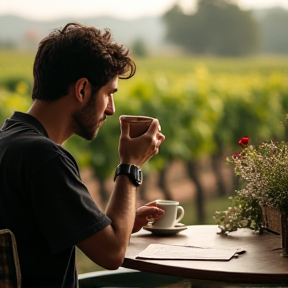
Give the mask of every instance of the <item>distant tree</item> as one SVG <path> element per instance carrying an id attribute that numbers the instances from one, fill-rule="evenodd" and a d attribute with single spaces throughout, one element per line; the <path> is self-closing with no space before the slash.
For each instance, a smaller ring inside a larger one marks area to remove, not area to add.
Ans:
<path id="1" fill-rule="evenodd" d="M 184 47 L 187 51 L 195 53 L 204 54 L 229 55 L 241 55 L 253 53 L 257 49 L 258 39 L 258 27 L 250 11 L 242 11 L 233 1 L 225 0 L 198 0 L 198 8 L 195 14 L 185 15 L 177 4 L 163 16 L 165 22 L 168 28 L 167 39 Z"/>
<path id="2" fill-rule="evenodd" d="M 273 10 L 266 15 L 260 23 L 262 40 L 261 45 L 261 51 L 268 53 L 277 53 L 288 54 L 288 36 L 287 32 L 288 22 L 288 11 L 282 10 Z"/>
<path id="3" fill-rule="evenodd" d="M 148 50 L 146 44 L 142 39 L 138 38 L 138 40 L 137 38 L 133 44 L 132 43 L 132 48 L 131 46 L 134 55 L 140 57 L 146 57 L 148 54 Z"/>
<path id="4" fill-rule="evenodd" d="M 190 40 L 185 37 L 186 33 L 190 34 L 191 32 L 191 28 L 189 24 L 189 21 L 191 17 L 184 14 L 183 13 L 179 5 L 175 4 L 163 17 L 164 21 L 165 22 L 168 29 L 167 30 L 167 34 L 166 36 L 167 40 L 173 43 L 178 44 L 185 47 L 190 45 Z"/>
<path id="5" fill-rule="evenodd" d="M 14 41 L 9 40 L 5 41 L 1 40 L 0 43 L 0 49 L 15 49 L 17 47 L 16 43 L 12 42 Z"/>

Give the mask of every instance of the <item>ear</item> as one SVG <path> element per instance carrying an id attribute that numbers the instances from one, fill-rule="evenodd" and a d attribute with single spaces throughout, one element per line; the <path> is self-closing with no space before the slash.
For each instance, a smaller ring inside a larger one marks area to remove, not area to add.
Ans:
<path id="1" fill-rule="evenodd" d="M 77 80 L 75 84 L 75 95 L 76 99 L 80 102 L 83 102 L 86 94 L 87 95 L 88 95 L 87 86 L 88 82 L 89 82 L 87 78 L 81 78 Z"/>

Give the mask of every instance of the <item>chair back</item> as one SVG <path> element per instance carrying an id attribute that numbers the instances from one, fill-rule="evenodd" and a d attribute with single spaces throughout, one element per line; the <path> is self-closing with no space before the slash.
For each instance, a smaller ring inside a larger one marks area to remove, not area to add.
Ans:
<path id="1" fill-rule="evenodd" d="M 0 230 L 0 288 L 21 288 L 21 273 L 18 255 L 15 236 L 9 229 Z"/>

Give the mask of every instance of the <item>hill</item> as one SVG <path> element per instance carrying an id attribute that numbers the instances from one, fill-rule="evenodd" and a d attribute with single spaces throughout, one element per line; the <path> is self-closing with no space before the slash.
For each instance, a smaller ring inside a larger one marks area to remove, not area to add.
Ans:
<path id="1" fill-rule="evenodd" d="M 142 39 L 151 49 L 156 49 L 163 45 L 165 32 L 165 27 L 160 18 L 150 17 L 133 20 L 126 20 L 109 17 L 101 17 L 77 19 L 61 19 L 53 21 L 35 21 L 12 15 L 0 16 L 0 43 L 9 43 L 14 46 L 25 46 L 29 45 L 32 47 L 37 45 L 39 41 L 54 29 L 57 28 L 62 27 L 69 22 L 79 22 L 87 25 L 91 25 L 101 29 L 105 28 L 109 28 L 117 41 L 126 45 L 131 45 L 136 40 Z"/>

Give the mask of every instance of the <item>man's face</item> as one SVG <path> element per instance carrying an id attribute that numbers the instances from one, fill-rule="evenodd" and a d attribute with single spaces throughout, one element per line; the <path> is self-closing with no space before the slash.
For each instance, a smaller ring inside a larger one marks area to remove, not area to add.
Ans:
<path id="1" fill-rule="evenodd" d="M 101 87 L 95 95 L 91 95 L 89 100 L 84 108 L 72 114 L 72 122 L 74 133 L 87 140 L 91 140 L 95 138 L 100 127 L 104 122 L 108 116 L 115 114 L 115 107 L 114 102 L 113 95 L 118 89 L 118 76 L 116 76 L 105 85 Z"/>

